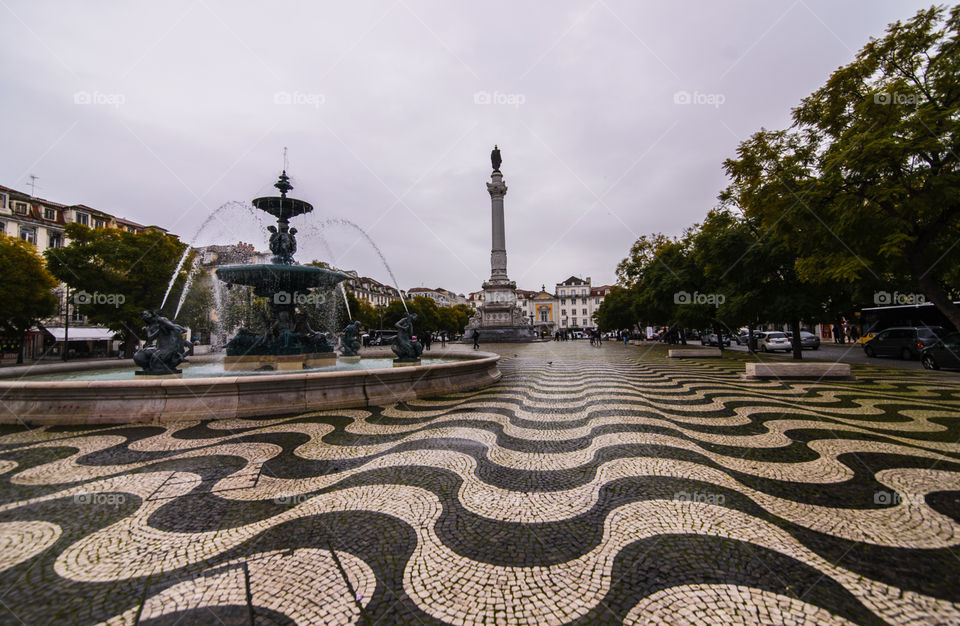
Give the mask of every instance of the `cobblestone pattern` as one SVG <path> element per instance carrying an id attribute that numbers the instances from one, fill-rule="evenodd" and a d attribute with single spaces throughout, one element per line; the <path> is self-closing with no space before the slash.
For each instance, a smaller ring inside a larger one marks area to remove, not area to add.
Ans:
<path id="1" fill-rule="evenodd" d="M 327 623 L 692 623 L 960 623 L 960 384 L 950 376 L 855 367 L 858 382 L 744 381 L 742 360 L 667 362 L 661 353 L 613 345 L 599 350 L 574 344 L 505 347 L 502 382 L 486 390 L 368 410 L 345 410 L 278 419 L 181 422 L 167 427 L 146 426 L 15 428 L 0 429 L 0 623 L 222 624 Z"/>

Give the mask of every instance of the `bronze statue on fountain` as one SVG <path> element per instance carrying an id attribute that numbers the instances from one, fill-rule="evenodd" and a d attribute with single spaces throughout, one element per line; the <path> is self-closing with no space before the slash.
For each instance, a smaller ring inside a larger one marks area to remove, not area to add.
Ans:
<path id="1" fill-rule="evenodd" d="M 253 287 L 255 296 L 266 298 L 270 309 L 265 332 L 259 335 L 242 327 L 226 346 L 225 368 L 233 369 L 292 369 L 336 364 L 336 355 L 323 333 L 311 329 L 305 315 L 297 311 L 298 304 L 305 300 L 311 288 L 330 289 L 350 277 L 343 273 L 318 267 L 298 265 L 293 257 L 297 249 L 296 234 L 298 229 L 289 227 L 289 219 L 313 211 L 312 204 L 286 196 L 293 188 L 284 169 L 274 186 L 281 191 L 280 197 L 263 197 L 252 200 L 254 207 L 277 217 L 277 225 L 267 227 L 270 232 L 269 247 L 273 255 L 269 264 L 224 266 L 216 270 L 217 277 L 230 285 L 244 285 Z"/>
<path id="2" fill-rule="evenodd" d="M 360 322 L 354 320 L 344 328 L 340 346 L 340 352 L 342 357 L 358 357 L 361 346 L 360 335 Z"/>
<path id="3" fill-rule="evenodd" d="M 397 330 L 397 334 L 391 347 L 393 352 L 397 357 L 394 361 L 394 366 L 405 365 L 419 365 L 423 347 L 422 343 L 414 338 L 414 328 L 413 324 L 417 318 L 416 313 L 410 313 L 401 319 L 394 325 Z"/>
<path id="4" fill-rule="evenodd" d="M 157 311 L 144 310 L 141 315 L 146 326 L 146 341 L 144 347 L 136 352 L 133 358 L 136 365 L 141 366 L 141 370 L 135 372 L 136 375 L 177 375 L 183 372 L 177 367 L 182 363 L 187 361 L 186 357 L 193 345 L 185 339 L 186 328 L 172 322 Z"/>

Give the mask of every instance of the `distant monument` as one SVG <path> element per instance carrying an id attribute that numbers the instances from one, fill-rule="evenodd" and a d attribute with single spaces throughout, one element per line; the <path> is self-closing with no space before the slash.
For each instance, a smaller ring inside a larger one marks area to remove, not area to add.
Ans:
<path id="1" fill-rule="evenodd" d="M 464 336 L 464 342 L 472 342 L 473 332 L 481 329 L 485 342 L 524 342 L 536 340 L 536 333 L 516 302 L 516 283 L 510 280 L 507 274 L 507 257 L 505 245 L 504 204 L 503 200 L 507 190 L 500 168 L 502 160 L 499 148 L 496 144 L 490 155 L 493 170 L 487 188 L 491 198 L 492 225 L 491 275 L 489 280 L 483 283 L 483 303 L 468 323 Z"/>

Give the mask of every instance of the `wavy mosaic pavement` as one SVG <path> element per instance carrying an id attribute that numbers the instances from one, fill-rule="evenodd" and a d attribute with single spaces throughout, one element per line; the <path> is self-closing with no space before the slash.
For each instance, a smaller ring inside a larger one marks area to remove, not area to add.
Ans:
<path id="1" fill-rule="evenodd" d="M 860 366 L 856 382 L 762 382 L 742 380 L 743 356 L 719 362 L 667 362 L 662 351 L 570 343 L 504 348 L 503 381 L 485 390 L 369 410 L 343 410 L 276 419 L 184 422 L 168 426 L 0 428 L 0 623 L 206 624 L 753 623 L 867 624 L 960 623 L 960 377 Z"/>

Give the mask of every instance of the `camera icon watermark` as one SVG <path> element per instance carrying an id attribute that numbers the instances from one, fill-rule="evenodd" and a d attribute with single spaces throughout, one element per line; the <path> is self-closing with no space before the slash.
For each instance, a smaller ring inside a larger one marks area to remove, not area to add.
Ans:
<path id="1" fill-rule="evenodd" d="M 874 303 L 878 305 L 918 305 L 923 304 L 927 301 L 925 295 L 920 293 L 901 293 L 896 291 L 892 293 L 885 291 L 879 291 L 874 293 Z"/>
<path id="2" fill-rule="evenodd" d="M 126 99 L 124 94 L 114 93 L 103 93 L 96 91 L 92 92 L 84 91 L 74 92 L 73 99 L 75 104 L 80 105 L 102 105 L 111 106 L 118 108 L 126 103 Z"/>
<path id="3" fill-rule="evenodd" d="M 512 106 L 517 109 L 525 103 L 526 99 L 525 94 L 513 93 L 504 93 L 497 91 L 491 92 L 483 90 L 474 93 L 473 98 L 474 104 L 481 105 L 501 105 Z"/>
<path id="4" fill-rule="evenodd" d="M 126 299 L 123 294 L 105 293 L 96 292 L 90 293 L 82 290 L 75 293 L 73 299 L 75 305 L 110 305 L 119 308 L 124 304 Z"/>
<path id="5" fill-rule="evenodd" d="M 921 94 L 909 93 L 887 92 L 878 92 L 874 94 L 874 103 L 882 105 L 889 105 L 893 104 L 903 106 L 911 106 L 915 107 L 921 105 L 922 99 Z"/>
<path id="6" fill-rule="evenodd" d="M 925 499 L 923 495 L 919 494 L 902 494 L 893 491 L 879 490 L 874 493 L 873 500 L 875 504 L 885 506 L 896 506 L 902 504 L 917 505 L 921 505 L 925 503 Z"/>
<path id="7" fill-rule="evenodd" d="M 281 105 L 307 105 L 319 109 L 326 101 L 325 95 L 317 93 L 305 93 L 297 91 L 291 92 L 281 91 L 274 94 L 274 104 Z"/>
<path id="8" fill-rule="evenodd" d="M 121 493 L 88 493 L 84 494 L 75 494 L 73 500 L 75 504 L 87 506 L 111 506 L 117 509 L 126 502 L 126 496 Z"/>
<path id="9" fill-rule="evenodd" d="M 680 291 L 674 293 L 674 304 L 682 305 L 693 304 L 720 306 L 726 301 L 725 295 L 716 293 L 707 293 Z"/>
<path id="10" fill-rule="evenodd" d="M 275 305 L 283 305 L 318 306 L 326 303 L 326 295 L 316 292 L 295 292 L 279 291 L 274 294 L 273 299 Z"/>
<path id="11" fill-rule="evenodd" d="M 706 492 L 692 492 L 680 491 L 673 494 L 673 500 L 683 502 L 692 502 L 716 505 L 723 505 L 725 501 L 725 497 L 723 494 Z"/>
<path id="12" fill-rule="evenodd" d="M 712 106 L 717 109 L 724 104 L 726 99 L 724 94 L 716 93 L 702 93 L 698 91 L 691 92 L 686 90 L 681 90 L 673 93 L 673 103 L 679 105 L 701 105 Z"/>

